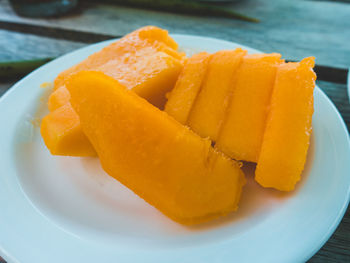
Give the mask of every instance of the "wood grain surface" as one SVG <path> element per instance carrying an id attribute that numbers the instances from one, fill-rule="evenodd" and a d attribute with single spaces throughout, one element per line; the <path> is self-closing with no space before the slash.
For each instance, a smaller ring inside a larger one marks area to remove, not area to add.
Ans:
<path id="1" fill-rule="evenodd" d="M 31 34 L 24 34 L 0 29 L 0 61 L 23 60 L 47 57 L 56 57 L 82 47 L 86 45 L 85 43 L 75 42 L 64 40 L 59 40 L 52 38 L 38 36 Z"/>
<path id="2" fill-rule="evenodd" d="M 332 67 L 345 68 L 350 67 L 350 4 L 344 2 L 296 0 L 292 1 L 284 0 L 253 0 L 237 1 L 229 7 L 241 12 L 260 19 L 261 23 L 256 24 L 231 19 L 195 17 L 187 15 L 170 14 L 162 12 L 99 4 L 82 3 L 77 13 L 62 18 L 40 19 L 32 19 L 19 17 L 11 9 L 7 0 L 0 0 L 0 61 L 58 56 L 92 43 L 111 38 L 121 36 L 139 27 L 151 24 L 168 29 L 171 33 L 192 34 L 219 38 L 236 42 L 267 52 L 281 52 L 286 59 L 297 60 L 307 56 L 315 56 L 318 64 Z M 350 209 L 348 209 L 341 223 L 335 232 L 322 249 L 311 258 L 309 262 L 350 262 Z M 345 84 L 339 84 L 331 82 L 316 81 L 320 88 L 326 93 L 336 106 L 344 119 L 348 128 L 350 128 L 350 107 Z M 12 86 L 16 80 L 9 82 L 0 80 L 0 96 Z"/>
<path id="3" fill-rule="evenodd" d="M 65 29 L 116 36 L 123 35 L 144 25 L 155 25 L 167 29 L 172 33 L 191 34 L 213 37 L 233 41 L 259 49 L 265 52 L 278 52 L 283 54 L 286 59 L 299 60 L 304 57 L 314 55 L 317 59 L 316 63 L 324 65 L 331 65 L 339 67 L 350 67 L 350 47 L 349 43 L 350 29 L 350 5 L 337 2 L 294 0 L 253 0 L 237 1 L 229 6 L 229 7 L 251 16 L 259 18 L 262 23 L 251 23 L 232 19 L 212 17 L 212 18 L 175 14 L 117 6 L 103 5 L 93 5 L 82 1 L 79 12 L 63 18 L 39 19 L 22 18 L 16 15 L 5 0 L 0 0 L 0 28 L 2 22 L 8 22 L 61 29 Z"/>

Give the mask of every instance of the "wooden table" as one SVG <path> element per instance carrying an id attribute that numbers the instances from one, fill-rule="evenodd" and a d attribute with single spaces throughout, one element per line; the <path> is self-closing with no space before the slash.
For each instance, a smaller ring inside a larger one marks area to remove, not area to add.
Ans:
<path id="1" fill-rule="evenodd" d="M 199 17 L 101 4 L 92 4 L 84 3 L 80 5 L 78 12 L 61 18 L 41 19 L 30 19 L 17 16 L 12 10 L 6 0 L 0 0 L 0 61 L 6 60 L 29 59 L 50 56 L 57 56 L 92 43 L 111 38 L 121 36 L 135 29 L 145 25 L 155 25 L 166 29 L 173 33 L 192 34 L 213 37 L 237 42 L 267 52 L 278 52 L 283 54 L 284 58 L 297 61 L 306 56 L 315 56 L 317 65 L 345 69 L 350 67 L 350 4 L 345 0 L 338 2 L 333 1 L 281 0 L 253 0 L 237 1 L 227 7 L 260 19 L 260 23 L 252 23 L 231 19 L 212 17 Z M 350 209 L 348 209 L 341 223 L 336 231 L 324 246 L 311 258 L 309 262 L 350 262 Z M 336 83 L 340 80 L 335 77 L 333 82 L 317 80 L 317 84 L 333 101 L 342 115 L 349 129 L 350 123 L 350 107 L 347 96 L 345 83 Z M 18 80 L 6 81 L 0 79 L 0 96 Z"/>

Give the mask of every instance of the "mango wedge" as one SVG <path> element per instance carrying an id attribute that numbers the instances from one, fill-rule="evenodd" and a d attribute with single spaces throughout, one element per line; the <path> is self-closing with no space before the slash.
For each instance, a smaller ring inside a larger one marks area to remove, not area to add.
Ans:
<path id="1" fill-rule="evenodd" d="M 75 112 L 69 103 L 68 103 L 63 106 L 58 108 L 43 118 L 41 126 L 41 133 L 43 138 L 44 138 L 48 148 L 53 155 L 57 155 L 68 150 L 65 149 L 69 149 L 70 156 L 96 156 L 96 152 L 83 132 L 82 132 L 78 115 Z"/>
<path id="2" fill-rule="evenodd" d="M 187 124 L 198 134 L 203 137 L 209 137 L 211 140 L 216 141 L 222 123 L 225 116 L 227 106 L 229 102 L 231 93 L 233 88 L 233 79 L 234 73 L 239 66 L 243 57 L 247 51 L 240 49 L 235 50 L 228 50 L 220 51 L 212 55 L 212 57 L 209 63 L 207 75 L 204 80 L 203 84 L 191 111 Z"/>
<path id="3" fill-rule="evenodd" d="M 70 94 L 64 85 L 53 91 L 48 100 L 48 106 L 50 113 L 45 116 L 42 120 L 41 127 L 41 135 L 45 143 L 51 154 L 56 155 L 60 155 L 80 157 L 93 157 L 97 155 L 91 144 L 81 129 L 79 117 L 71 106 L 70 101 Z"/>
<path id="4" fill-rule="evenodd" d="M 216 145 L 219 149 L 229 156 L 237 160 L 243 160 L 253 162 L 257 162 L 260 151 L 264 133 L 271 95 L 278 65 L 282 62 L 280 54 L 254 54 L 245 56 L 240 67 L 236 72 L 236 79 L 233 93 L 230 104 L 227 111 L 225 120 L 218 139 Z"/>
<path id="5" fill-rule="evenodd" d="M 174 88 L 171 92 L 165 107 L 165 111 L 172 116 L 178 121 L 183 124 L 186 124 L 188 117 L 193 105 L 196 98 L 200 90 L 202 82 L 206 74 L 207 70 L 208 63 L 210 59 L 210 54 L 203 52 L 192 56 L 192 57 L 187 60 L 185 65 L 178 79 Z"/>
<path id="6" fill-rule="evenodd" d="M 166 101 L 166 93 L 172 90 L 183 67 L 183 61 L 176 58 L 162 51 L 158 51 L 153 47 L 148 47 L 140 49 L 139 51 L 130 54 L 126 54 L 122 60 L 118 59 L 111 60 L 95 69 L 104 73 L 112 77 L 128 88 L 132 90 L 145 99 L 157 107 L 163 109 Z"/>
<path id="7" fill-rule="evenodd" d="M 130 89 L 136 89 L 136 92 L 143 92 L 142 96 L 156 106 L 162 108 L 166 101 L 165 94 L 172 89 L 182 68 L 185 57 L 184 53 L 177 52 L 178 44 L 169 36 L 167 31 L 153 26 L 146 26 L 131 33 L 90 56 L 80 63 L 59 74 L 55 80 L 54 85 L 55 90 L 64 85 L 69 76 L 82 70 L 91 70 L 100 71 L 116 79 Z M 152 96 L 156 94 L 156 98 Z"/>
<path id="8" fill-rule="evenodd" d="M 182 69 L 185 56 L 183 53 L 177 51 L 177 44 L 168 34 L 168 32 L 157 27 L 147 26 L 131 33 L 90 56 L 85 60 L 69 69 L 59 74 L 55 81 L 55 88 L 49 99 L 48 106 L 50 111 L 54 111 L 68 102 L 70 96 L 64 84 L 70 76 L 82 70 L 93 70 L 100 71 L 118 80 L 128 88 L 158 107 L 162 108 L 166 102 L 165 94 L 173 88 Z M 72 140 L 69 136 L 73 118 L 77 120 L 75 132 L 81 131 L 80 125 L 72 108 L 69 112 L 66 108 L 65 113 L 66 120 L 68 112 L 73 113 L 66 125 L 66 132 L 64 132 L 64 123 L 61 117 L 58 124 L 47 122 L 53 122 L 57 120 L 57 116 L 52 116 L 45 119 L 46 123 L 45 132 L 42 132 L 42 136 L 46 145 L 52 153 L 56 155 L 77 156 L 77 152 L 75 148 L 70 148 L 64 141 L 66 140 L 65 135 L 69 137 L 67 140 Z M 81 140 L 80 150 L 86 157 L 91 150 L 91 144 L 86 140 Z M 56 145 L 67 145 L 67 147 L 56 147 Z M 81 133 L 80 138 L 86 137 Z M 54 137 L 56 141 L 49 141 Z M 60 130 L 56 130 L 59 126 Z"/>
<path id="9" fill-rule="evenodd" d="M 300 63 L 288 63 L 280 65 L 278 69 L 271 101 L 271 109 L 268 116 L 266 128 L 255 174 L 255 178 L 258 183 L 265 187 L 271 187 L 283 191 L 290 191 L 294 189 L 295 185 L 300 179 L 302 171 L 304 167 L 312 129 L 311 125 L 313 110 L 313 92 L 315 85 L 316 75 L 312 69 L 314 66 L 314 58 L 304 58 Z"/>
<path id="10" fill-rule="evenodd" d="M 128 90 L 117 81 L 99 72 L 80 72 L 70 78 L 66 85 L 71 95 L 71 103 L 80 118 L 82 129 L 96 150 L 104 170 L 173 220 L 183 224 L 196 224 L 226 214 L 237 209 L 239 199 L 245 180 L 239 164 L 213 149 L 209 140 L 200 137 L 165 113 L 161 111 L 134 93 Z"/>
<path id="11" fill-rule="evenodd" d="M 176 51 L 178 47 L 177 43 L 169 36 L 167 31 L 154 26 L 145 26 L 128 34 L 122 38 L 99 51 L 91 55 L 86 59 L 80 63 L 60 73 L 55 80 L 54 84 L 56 89 L 64 85 L 69 76 L 82 70 L 89 70 L 94 69 L 94 70 L 111 62 L 118 61 L 123 61 L 127 63 L 128 59 L 136 54 L 143 54 L 151 52 L 154 53 L 160 51 L 172 55 L 176 54 L 176 59 L 183 58 L 184 54 Z M 111 73 L 113 74 L 113 68 L 110 68 L 106 74 Z"/>

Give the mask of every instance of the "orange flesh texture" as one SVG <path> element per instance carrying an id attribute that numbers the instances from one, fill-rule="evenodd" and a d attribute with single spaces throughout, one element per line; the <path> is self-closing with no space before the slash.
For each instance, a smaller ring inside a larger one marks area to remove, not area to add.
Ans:
<path id="1" fill-rule="evenodd" d="M 271 109 L 268 117 L 261 150 L 255 174 L 255 178 L 258 183 L 265 187 L 271 187 L 283 191 L 290 191 L 294 189 L 295 185 L 299 180 L 305 164 L 310 139 L 313 109 L 313 92 L 315 85 L 316 75 L 312 69 L 314 66 L 314 57 L 304 58 L 300 63 L 290 63 L 282 64 L 278 67 L 275 84 L 271 101 Z"/>
<path id="2" fill-rule="evenodd" d="M 144 48 L 129 56 L 124 56 L 124 60 L 112 60 L 101 66 L 97 70 L 102 72 L 112 77 L 128 88 L 131 89 L 140 96 L 144 98 L 157 107 L 162 109 L 166 101 L 165 94 L 171 90 L 175 85 L 177 79 L 182 69 L 183 65 L 182 61 L 174 58 L 163 52 L 155 52 L 152 47 L 148 48 Z"/>
<path id="3" fill-rule="evenodd" d="M 55 89 L 62 87 L 69 76 L 82 70 L 90 70 L 101 71 L 110 76 L 115 78 L 128 88 L 133 90 L 159 108 L 163 108 L 166 101 L 165 94 L 174 87 L 176 80 L 182 69 L 185 58 L 185 54 L 177 51 L 178 46 L 174 40 L 169 36 L 167 31 L 153 26 L 146 26 L 129 34 L 99 51 L 93 54 L 80 63 L 59 74 L 55 81 L 54 85 Z"/>
<path id="4" fill-rule="evenodd" d="M 60 155 L 63 153 L 70 156 L 96 156 L 96 153 L 90 142 L 81 129 L 79 118 L 69 103 L 53 111 L 49 114 L 43 118 L 41 126 L 41 133 L 46 143 L 48 148 L 53 155 Z"/>
<path id="5" fill-rule="evenodd" d="M 278 65 L 282 62 L 280 54 L 254 54 L 245 56 L 240 67 L 236 72 L 236 78 L 235 85 L 231 100 L 227 112 L 226 118 L 222 127 L 216 146 L 227 155 L 237 160 L 243 160 L 253 162 L 257 162 L 260 151 L 265 128 L 269 105 Z"/>
<path id="6" fill-rule="evenodd" d="M 167 31 L 154 27 L 144 27 L 111 44 L 100 51 L 95 53 L 79 64 L 59 74 L 55 81 L 55 89 L 49 99 L 48 105 L 50 112 L 55 110 L 69 101 L 70 95 L 64 85 L 66 80 L 70 75 L 85 69 L 93 69 L 101 71 L 117 79 L 140 96 L 145 98 L 158 107 L 162 108 L 166 101 L 165 94 L 174 87 L 176 80 L 182 69 L 184 58 L 184 54 L 176 51 L 177 45 L 175 41 L 168 35 Z M 47 146 L 59 144 L 55 140 L 54 142 L 48 141 L 52 138 L 59 138 L 65 141 L 64 134 L 69 135 L 71 124 L 67 122 L 67 133 L 63 133 L 62 130 L 58 130 L 56 136 L 45 136 L 48 134 L 43 134 L 43 139 Z M 55 149 L 49 149 L 53 152 L 58 155 L 76 156 L 76 152 L 75 148 L 69 148 L 59 147 L 59 150 Z M 80 146 L 81 150 L 85 147 L 84 157 L 91 151 L 91 143 Z M 50 133 L 53 135 L 55 126 L 62 128 L 63 123 L 60 119 L 60 125 L 50 124 Z M 73 115 L 70 119 L 77 119 L 73 109 L 70 109 Z M 76 124 L 76 131 L 81 130 L 79 121 Z M 51 121 L 56 121 L 56 117 L 46 118 Z M 79 140 L 84 143 L 87 140 Z"/>
<path id="7" fill-rule="evenodd" d="M 50 112 L 54 111 L 55 110 L 68 103 L 69 103 L 70 97 L 69 91 L 64 87 L 66 86 L 61 86 L 61 87 L 53 91 L 50 96 L 48 102 L 48 107 Z"/>
<path id="8" fill-rule="evenodd" d="M 134 93 L 129 91 L 117 81 L 99 72 L 81 72 L 71 77 L 67 85 L 71 95 L 71 103 L 79 116 L 83 130 L 95 148 L 105 171 L 129 188 L 146 201 L 177 222 L 185 224 L 193 224 L 203 222 L 237 209 L 240 194 L 245 183 L 244 175 L 240 169 L 240 164 L 227 158 L 222 154 L 213 149 L 209 140 L 200 137 L 165 113 L 161 111 Z"/>
<path id="9" fill-rule="evenodd" d="M 152 47 L 156 51 L 163 49 L 168 50 L 169 48 L 176 50 L 178 47 L 176 42 L 169 36 L 167 31 L 153 26 L 146 26 L 132 32 L 124 37 L 102 49 L 102 50 L 91 55 L 86 59 L 80 63 L 60 73 L 55 80 L 54 87 L 56 89 L 64 84 L 71 74 L 84 70 L 97 70 L 97 68 L 113 60 L 126 59 L 123 57 L 129 57 L 140 50 Z"/>
<path id="10" fill-rule="evenodd" d="M 212 55 L 211 59 L 209 62 L 207 73 L 200 91 L 190 113 L 187 124 L 198 134 L 203 137 L 209 137 L 211 140 L 216 141 L 221 124 L 222 124 L 233 87 L 233 77 L 234 73 L 239 66 L 243 57 L 247 51 L 240 49 L 235 50 L 230 50 L 220 51 Z"/>
<path id="11" fill-rule="evenodd" d="M 196 98 L 199 91 L 207 70 L 208 63 L 210 59 L 210 53 L 202 52 L 193 56 L 187 60 L 174 88 L 171 92 L 168 100 L 165 107 L 165 112 L 166 112 L 182 124 L 186 124 L 190 111 Z"/>

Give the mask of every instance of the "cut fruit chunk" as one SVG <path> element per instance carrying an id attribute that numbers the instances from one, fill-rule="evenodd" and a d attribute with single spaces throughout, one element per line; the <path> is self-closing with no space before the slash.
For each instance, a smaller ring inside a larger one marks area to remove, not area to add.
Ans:
<path id="1" fill-rule="evenodd" d="M 281 64 L 277 71 L 275 84 L 271 100 L 271 108 L 268 116 L 266 128 L 255 174 L 255 178 L 258 183 L 265 187 L 271 187 L 283 191 L 290 191 L 294 189 L 295 185 L 299 180 L 305 164 L 310 139 L 313 108 L 313 92 L 315 85 L 316 75 L 312 69 L 314 66 L 314 58 L 304 58 L 300 63 L 291 63 Z"/>
<path id="2" fill-rule="evenodd" d="M 232 97 L 228 107 L 227 114 L 216 145 L 219 149 L 229 156 L 237 160 L 243 160 L 253 162 L 257 162 L 261 147 L 272 90 L 274 83 L 276 74 L 277 66 L 282 62 L 280 54 L 272 53 L 274 54 L 254 54 L 245 56 L 240 67 L 236 72 L 236 78 L 235 85 Z"/>
<path id="3" fill-rule="evenodd" d="M 183 67 L 182 61 L 174 58 L 163 52 L 154 52 L 147 48 L 139 52 L 130 56 L 126 62 L 121 62 L 117 60 L 112 61 L 98 68 L 98 70 L 112 77 L 128 88 L 132 90 L 139 95 L 157 107 L 163 109 L 166 101 L 165 94 L 172 90 Z"/>
<path id="4" fill-rule="evenodd" d="M 118 80 L 128 88 L 158 107 L 162 108 L 166 102 L 165 94 L 173 88 L 182 69 L 185 56 L 176 50 L 177 46 L 176 42 L 170 37 L 166 31 L 156 27 L 145 27 L 133 32 L 92 55 L 85 60 L 73 67 L 59 74 L 55 81 L 55 89 L 50 97 L 48 105 L 51 112 L 67 102 L 70 96 L 65 86 L 65 82 L 69 76 L 82 70 L 90 69 L 101 71 Z M 52 136 L 43 136 L 45 143 L 52 153 L 62 155 L 75 156 L 76 152 L 71 152 L 69 147 L 60 150 L 50 149 L 50 145 L 55 145 L 58 143 L 49 141 Z M 69 131 L 71 124 L 70 121 L 67 125 L 67 132 L 65 133 L 61 130 L 54 132 L 52 129 L 52 133 L 60 134 L 59 139 L 65 141 L 64 134 L 70 135 Z M 53 129 L 58 126 L 62 129 L 62 119 L 58 125 L 53 124 L 47 124 Z M 70 110 L 73 115 L 69 120 L 76 119 L 73 108 Z M 48 118 L 45 122 L 55 121 L 57 118 Z M 78 126 L 80 125 L 77 119 L 76 127 L 76 131 L 81 130 Z M 81 145 L 81 148 L 88 148 L 92 145 Z M 85 143 L 84 139 L 81 143 Z"/>
<path id="5" fill-rule="evenodd" d="M 152 205 L 174 220 L 184 224 L 191 224 L 203 222 L 237 209 L 240 194 L 245 181 L 239 163 L 232 161 L 212 148 L 209 140 L 200 137 L 165 113 L 156 108 L 134 93 L 128 90 L 117 81 L 99 72 L 81 72 L 71 77 L 66 86 L 70 92 L 72 105 L 80 117 L 82 128 L 98 153 L 102 166 L 107 173 L 118 180 Z"/>
<path id="6" fill-rule="evenodd" d="M 210 58 L 210 54 L 203 52 L 193 56 L 187 60 L 185 65 L 178 79 L 174 88 L 171 92 L 168 100 L 165 107 L 165 111 L 174 118 L 182 124 L 186 124 L 189 114 L 195 100 L 200 89 L 201 85 L 206 73 L 208 64 Z"/>
<path id="7" fill-rule="evenodd" d="M 146 26 L 132 32 L 122 38 L 90 56 L 82 62 L 60 73 L 56 79 L 54 84 L 56 89 L 64 84 L 71 74 L 78 72 L 82 70 L 94 69 L 116 59 L 124 59 L 125 55 L 129 56 L 145 48 L 151 48 L 156 51 L 169 48 L 176 50 L 178 46 L 176 42 L 169 36 L 167 31 L 154 26 Z"/>
<path id="8" fill-rule="evenodd" d="M 146 26 L 131 33 L 90 56 L 80 63 L 64 71 L 57 76 L 54 83 L 55 89 L 64 86 L 65 82 L 69 76 L 82 70 L 91 70 L 100 71 L 116 79 L 128 88 L 133 89 L 138 93 L 142 92 L 142 96 L 156 106 L 162 108 L 166 102 L 165 93 L 171 91 L 182 68 L 185 54 L 177 51 L 177 43 L 169 36 L 167 31 L 153 26 Z"/>
<path id="9" fill-rule="evenodd" d="M 82 132 L 78 115 L 74 111 L 69 103 L 51 112 L 43 118 L 41 126 L 41 134 L 48 148 L 53 155 L 85 156 L 96 156 L 96 153 L 94 149 L 88 139 L 83 132 Z"/>
<path id="10" fill-rule="evenodd" d="M 234 73 L 240 64 L 243 56 L 246 54 L 246 51 L 239 48 L 235 50 L 230 50 L 220 51 L 212 55 L 212 56 L 209 62 L 208 70 L 201 89 L 190 113 L 188 121 L 188 125 L 198 134 L 203 137 L 208 137 L 214 141 L 216 141 L 220 127 L 224 118 L 227 107 L 233 87 L 233 79 Z"/>

